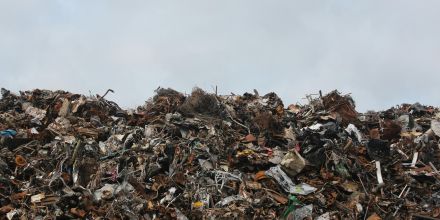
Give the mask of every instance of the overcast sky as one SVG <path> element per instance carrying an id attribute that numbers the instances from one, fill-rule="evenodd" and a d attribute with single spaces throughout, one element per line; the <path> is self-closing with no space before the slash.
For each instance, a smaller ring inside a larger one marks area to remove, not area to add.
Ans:
<path id="1" fill-rule="evenodd" d="M 59 89 L 86 94 L 103 94 L 108 87 L 116 91 L 107 98 L 117 101 L 121 106 L 132 107 L 142 104 L 158 86 L 170 87 L 188 94 L 195 85 L 211 92 L 218 85 L 219 92 L 225 94 L 232 92 L 239 94 L 256 89 L 262 94 L 273 91 L 279 94 L 287 105 L 299 101 L 308 93 L 315 93 L 321 89 L 325 92 L 337 89 L 344 93 L 351 93 L 360 111 L 384 109 L 403 102 L 418 102 L 440 106 L 440 0 L 354 1 L 337 0 L 277 1 L 242 0 L 200 1 L 173 1 L 67 0 L 35 1 L 0 0 L 0 86 L 16 91 L 36 88 Z"/>

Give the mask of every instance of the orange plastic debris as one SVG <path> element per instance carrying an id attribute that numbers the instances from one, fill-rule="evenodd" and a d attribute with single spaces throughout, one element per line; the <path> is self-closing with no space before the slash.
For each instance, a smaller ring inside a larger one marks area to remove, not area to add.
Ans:
<path id="1" fill-rule="evenodd" d="M 21 155 L 17 155 L 15 159 L 16 165 L 19 166 L 25 166 L 27 163 L 26 159 L 22 156 Z"/>
<path id="2" fill-rule="evenodd" d="M 256 181 L 268 178 L 265 174 L 265 171 L 260 171 L 256 173 L 255 178 Z"/>

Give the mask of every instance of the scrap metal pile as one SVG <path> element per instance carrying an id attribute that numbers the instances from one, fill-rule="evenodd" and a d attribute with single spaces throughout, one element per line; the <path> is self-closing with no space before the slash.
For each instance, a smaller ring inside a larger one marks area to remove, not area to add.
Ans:
<path id="1" fill-rule="evenodd" d="M 437 219 L 440 215 L 440 150 L 439 146 L 440 126 L 440 112 L 437 108 L 415 104 L 405 104 L 380 112 L 357 113 L 352 97 L 334 91 L 325 95 L 308 96 L 309 104 L 285 106 L 274 92 L 260 97 L 257 91 L 240 95 L 216 95 L 196 88 L 189 96 L 170 89 L 159 88 L 154 97 L 135 110 L 125 110 L 102 96 L 87 96 L 61 91 L 35 90 L 14 94 L 3 88 L 0 107 L 0 219 L 9 219 L 256 219 Z"/>

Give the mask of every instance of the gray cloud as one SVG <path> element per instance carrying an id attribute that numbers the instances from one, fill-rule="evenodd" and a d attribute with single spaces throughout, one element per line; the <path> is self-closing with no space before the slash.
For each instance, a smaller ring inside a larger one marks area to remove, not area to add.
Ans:
<path id="1" fill-rule="evenodd" d="M 383 109 L 399 103 L 420 101 L 427 104 L 440 105 L 440 99 L 436 97 L 440 92 L 440 28 L 439 1 L 369 1 L 357 2 L 336 0 L 326 1 L 199 1 L 30 1 L 23 4 L 16 1 L 1 0 L 0 5 L 0 68 L 1 86 L 15 91 L 36 88 L 62 89 L 83 93 L 102 93 L 109 87 L 117 92 L 109 97 L 124 106 L 135 106 L 143 103 L 158 86 L 174 88 L 188 93 L 194 85 L 208 90 L 217 85 L 221 93 L 241 93 L 256 88 L 262 93 L 275 91 L 288 103 L 298 102 L 307 93 L 337 89 L 345 93 L 351 92 L 357 102 L 359 110 Z"/>

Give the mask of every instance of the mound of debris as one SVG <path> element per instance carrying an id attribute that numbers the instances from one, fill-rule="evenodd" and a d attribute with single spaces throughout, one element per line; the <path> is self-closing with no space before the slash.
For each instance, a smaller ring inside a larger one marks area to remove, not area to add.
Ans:
<path id="1" fill-rule="evenodd" d="M 220 95 L 208 93 L 197 88 L 188 96 L 174 90 L 159 88 L 154 97 L 135 110 L 125 110 L 102 96 L 86 96 L 63 91 L 35 90 L 14 94 L 3 88 L 0 103 L 0 215 L 2 219 L 233 219 L 435 219 L 440 217 L 440 142 L 440 112 L 438 108 L 417 104 L 405 104 L 380 112 L 357 113 L 352 97 L 333 91 L 326 95 L 308 96 L 309 104 L 285 106 L 275 92 L 260 96 L 257 92 L 240 95 Z"/>

